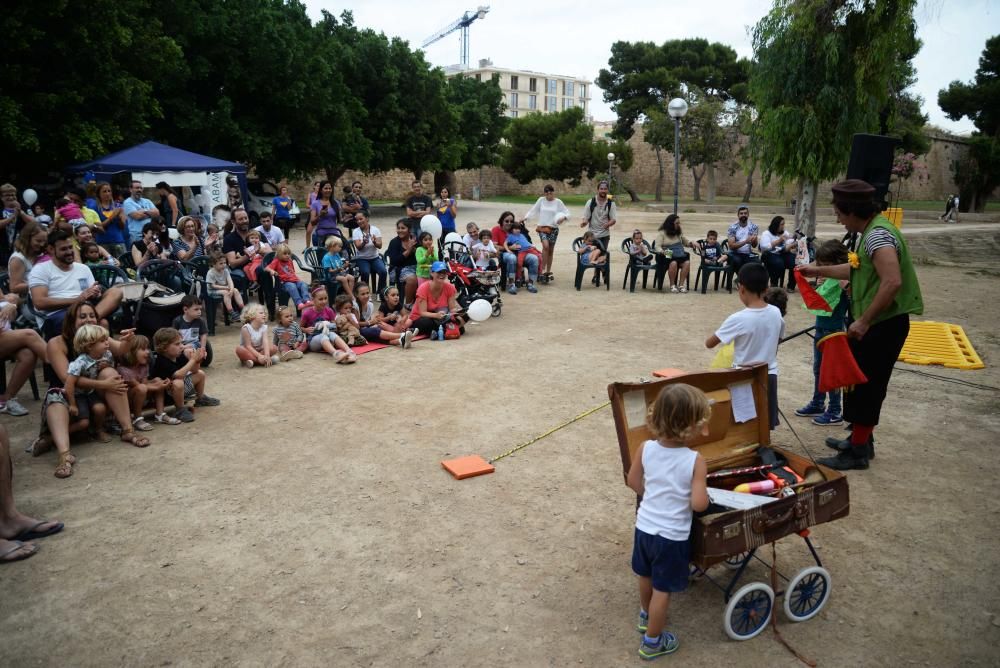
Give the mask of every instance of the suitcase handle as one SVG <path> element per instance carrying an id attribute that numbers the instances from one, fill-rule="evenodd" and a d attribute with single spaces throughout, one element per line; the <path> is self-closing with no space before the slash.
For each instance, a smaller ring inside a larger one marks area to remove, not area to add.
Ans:
<path id="1" fill-rule="evenodd" d="M 799 503 L 795 503 L 784 512 L 772 518 L 760 517 L 754 519 L 752 523 L 752 528 L 755 533 L 762 534 L 766 532 L 790 521 L 793 517 L 800 518 L 804 516 L 807 511 L 805 506 Z"/>

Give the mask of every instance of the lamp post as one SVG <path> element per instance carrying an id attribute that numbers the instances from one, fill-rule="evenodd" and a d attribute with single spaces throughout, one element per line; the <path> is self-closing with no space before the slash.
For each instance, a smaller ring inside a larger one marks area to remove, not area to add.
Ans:
<path id="1" fill-rule="evenodd" d="M 674 98 L 669 103 L 667 109 L 670 116 L 674 119 L 675 127 L 675 148 L 674 152 L 675 160 L 674 189 L 674 203 L 673 212 L 676 216 L 678 212 L 679 184 L 679 135 L 680 119 L 684 117 L 688 110 L 688 104 L 683 98 Z"/>
<path id="2" fill-rule="evenodd" d="M 612 151 L 607 154 L 608 163 L 609 161 L 608 177 L 608 181 L 609 191 L 611 190 L 611 186 L 613 178 L 612 174 L 613 166 L 613 162 L 615 158 L 615 155 Z"/>

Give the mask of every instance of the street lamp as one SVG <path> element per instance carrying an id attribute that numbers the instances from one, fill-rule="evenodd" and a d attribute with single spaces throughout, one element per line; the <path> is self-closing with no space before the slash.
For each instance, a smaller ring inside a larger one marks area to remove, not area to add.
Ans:
<path id="1" fill-rule="evenodd" d="M 608 163 L 609 161 L 608 180 L 608 185 L 610 191 L 611 189 L 611 183 L 613 178 L 612 176 L 613 162 L 615 158 L 615 155 L 612 151 L 607 154 Z"/>
<path id="2" fill-rule="evenodd" d="M 683 98 L 674 98 L 669 103 L 667 109 L 670 116 L 674 119 L 675 127 L 675 148 L 674 152 L 675 160 L 674 189 L 674 204 L 673 211 L 676 216 L 678 212 L 679 182 L 679 135 L 680 119 L 684 117 L 688 110 L 688 104 Z"/>

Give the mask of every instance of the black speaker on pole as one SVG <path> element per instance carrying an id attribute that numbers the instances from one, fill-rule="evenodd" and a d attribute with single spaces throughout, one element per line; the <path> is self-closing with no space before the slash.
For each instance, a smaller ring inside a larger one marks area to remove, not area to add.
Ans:
<path id="1" fill-rule="evenodd" d="M 901 142 L 898 138 L 880 135 L 862 134 L 854 134 L 846 179 L 860 179 L 867 182 L 875 188 L 875 200 L 880 203 L 883 210 L 888 206 L 887 199 L 895 150 Z"/>

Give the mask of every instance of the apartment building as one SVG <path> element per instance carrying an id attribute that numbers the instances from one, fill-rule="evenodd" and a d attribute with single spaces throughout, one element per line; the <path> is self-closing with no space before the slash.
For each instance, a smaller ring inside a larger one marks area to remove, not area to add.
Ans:
<path id="1" fill-rule="evenodd" d="M 585 119 L 590 120 L 589 106 L 591 81 L 581 78 L 535 72 L 528 70 L 515 70 L 496 67 L 489 59 L 479 60 L 478 67 L 462 70 L 457 67 L 446 68 L 446 76 L 450 77 L 459 74 L 481 80 L 497 79 L 502 90 L 507 108 L 507 116 L 514 118 L 530 113 L 551 113 L 574 107 L 582 107 Z"/>

